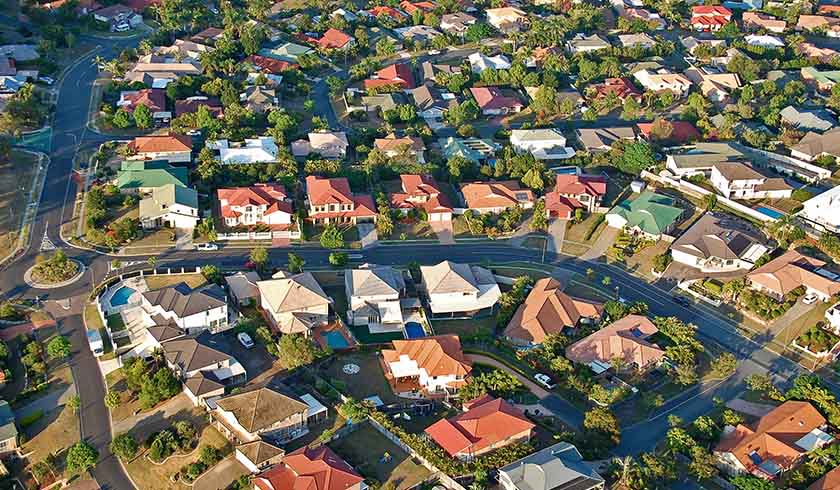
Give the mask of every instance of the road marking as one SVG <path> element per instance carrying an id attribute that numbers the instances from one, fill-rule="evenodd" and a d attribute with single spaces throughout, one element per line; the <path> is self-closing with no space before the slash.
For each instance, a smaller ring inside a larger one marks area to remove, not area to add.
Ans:
<path id="1" fill-rule="evenodd" d="M 44 234 L 42 238 L 40 247 L 40 251 L 49 251 L 56 250 L 57 247 L 55 245 L 48 236 L 47 232 L 48 228 L 48 222 L 45 222 L 45 229 Z"/>

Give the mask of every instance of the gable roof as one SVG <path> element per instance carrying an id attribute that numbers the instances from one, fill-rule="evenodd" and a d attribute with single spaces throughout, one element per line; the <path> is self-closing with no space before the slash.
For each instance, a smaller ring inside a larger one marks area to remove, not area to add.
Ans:
<path id="1" fill-rule="evenodd" d="M 188 135 L 173 134 L 166 135 L 160 135 L 136 137 L 133 141 L 128 144 L 129 148 L 137 153 L 183 152 L 192 150 L 192 138 Z"/>
<path id="2" fill-rule="evenodd" d="M 439 294 L 458 293 L 477 292 L 480 285 L 496 284 L 491 272 L 484 268 L 447 260 L 432 266 L 421 266 L 421 275 L 428 294 Z"/>
<path id="3" fill-rule="evenodd" d="M 197 220 L 198 200 L 198 193 L 194 189 L 175 185 L 171 183 L 163 186 L 154 188 L 151 195 L 142 199 L 139 204 L 139 217 L 142 219 L 149 219 L 158 217 L 171 212 L 171 207 L 176 204 L 190 208 L 196 211 L 195 217 Z"/>
<path id="4" fill-rule="evenodd" d="M 346 490 L 357 485 L 363 481 L 363 477 L 357 474 L 353 468 L 326 446 L 322 445 L 317 447 L 305 447 L 286 455 L 283 462 L 256 476 L 252 482 L 258 490 Z"/>
<path id="5" fill-rule="evenodd" d="M 153 306 L 159 306 L 165 311 L 174 312 L 180 319 L 226 305 L 225 293 L 219 286 L 214 284 L 197 289 L 191 289 L 187 284 L 182 282 L 176 285 L 142 293 L 143 297 Z"/>
<path id="6" fill-rule="evenodd" d="M 824 261 L 804 255 L 795 250 L 789 250 L 781 256 L 756 269 L 748 274 L 747 278 L 752 282 L 780 295 L 785 295 L 802 285 L 820 292 L 829 296 L 840 293 L 840 283 L 818 274 L 814 272 L 825 265 Z"/>
<path id="7" fill-rule="evenodd" d="M 521 187 L 517 181 L 500 181 L 496 182 L 481 182 L 465 183 L 461 185 L 461 190 L 468 208 L 475 209 L 497 208 L 502 207 L 506 208 L 522 204 L 533 203 L 535 199 L 532 191 Z"/>
<path id="8" fill-rule="evenodd" d="M 837 156 L 840 155 L 840 126 L 821 134 L 814 132 L 807 132 L 798 143 L 790 149 L 807 155 L 811 157 L 816 157 L 824 153 Z"/>
<path id="9" fill-rule="evenodd" d="M 588 490 L 603 487 L 604 479 L 588 465 L 584 461 L 576 447 L 566 442 L 561 442 L 529 455 L 506 466 L 502 467 L 499 471 L 505 473 L 518 490 Z"/>
<path id="10" fill-rule="evenodd" d="M 233 359 L 230 355 L 205 345 L 199 342 L 194 338 L 184 338 L 171 340 L 162 343 L 161 347 L 168 362 L 179 367 L 183 372 L 190 372 L 214 366 L 219 363 Z"/>
<path id="11" fill-rule="evenodd" d="M 671 249 L 704 259 L 715 257 L 720 259 L 729 260 L 740 259 L 753 245 L 762 245 L 763 237 L 747 223 L 723 214 L 706 213 L 699 219 L 671 245 Z"/>
<path id="12" fill-rule="evenodd" d="M 523 412 L 502 399 L 485 396 L 479 399 L 465 404 L 465 408 L 470 408 L 465 412 L 448 419 L 442 419 L 425 429 L 426 433 L 451 456 L 455 457 L 463 453 L 474 454 L 493 447 L 527 431 L 532 431 L 536 426 L 525 417 Z"/>
<path id="13" fill-rule="evenodd" d="M 242 454 L 253 464 L 258 467 L 263 463 L 270 461 L 273 458 L 284 455 L 285 451 L 281 448 L 260 439 L 258 440 L 242 444 L 236 446 L 236 450 Z"/>
<path id="14" fill-rule="evenodd" d="M 310 205 L 317 205 L 337 203 L 348 204 L 353 202 L 352 195 L 348 181 L 345 177 L 337 178 L 323 178 L 309 175 L 306 179 L 307 194 L 309 199 Z"/>
<path id="15" fill-rule="evenodd" d="M 405 282 L 401 273 L 392 267 L 388 266 L 363 266 L 362 268 L 349 270 L 349 273 L 345 273 L 345 279 L 348 291 L 352 297 L 365 297 L 391 295 L 399 295 L 405 287 Z"/>
<path id="16" fill-rule="evenodd" d="M 176 167 L 172 166 L 166 161 L 126 161 L 122 162 L 121 168 L 117 173 L 117 186 L 121 189 L 150 188 L 160 187 L 169 184 L 173 184 L 180 187 L 186 187 L 188 183 L 189 169 L 185 167 Z"/>
<path id="17" fill-rule="evenodd" d="M 639 315 L 629 315 L 604 327 L 592 334 L 567 347 L 565 351 L 567 359 L 580 364 L 588 364 L 594 361 L 609 364 L 613 358 L 619 357 L 628 363 L 633 363 L 640 368 L 644 368 L 650 364 L 659 362 L 664 356 L 664 351 L 655 344 L 648 342 L 647 338 L 659 331 L 647 317 Z"/>
<path id="18" fill-rule="evenodd" d="M 648 234 L 655 235 L 661 234 L 683 214 L 683 209 L 676 207 L 672 198 L 651 192 L 644 192 L 633 200 L 626 199 L 610 210 L 608 214 L 617 214 L 623 217 L 627 222 L 627 226 L 633 228 L 637 227 Z"/>
<path id="19" fill-rule="evenodd" d="M 274 389 L 265 386 L 240 393 L 226 396 L 217 400 L 216 404 L 222 409 L 233 414 L 238 424 L 250 433 L 257 433 L 289 418 L 296 414 L 307 412 L 308 405 L 300 401 L 285 395 Z"/>
<path id="20" fill-rule="evenodd" d="M 311 272 L 304 272 L 286 278 L 266 280 L 257 282 L 257 286 L 267 303 L 261 306 L 275 313 L 294 312 L 309 308 L 331 304 L 331 300 L 323 290 Z"/>
<path id="21" fill-rule="evenodd" d="M 444 376 L 451 375 L 463 377 L 470 373 L 472 365 L 464 356 L 458 335 L 441 335 L 409 340 L 392 340 L 393 349 L 382 349 L 381 353 L 385 362 L 389 364 L 399 361 L 401 356 L 405 356 L 416 363 L 418 368 L 425 370 L 428 376 Z"/>
<path id="22" fill-rule="evenodd" d="M 505 329 L 504 333 L 505 337 L 522 340 L 532 343 L 541 343 L 548 335 L 562 332 L 564 328 L 574 328 L 582 318 L 600 318 L 603 311 L 602 304 L 572 297 L 562 292 L 560 283 L 555 278 L 544 278 L 537 281 L 525 300 L 518 308 Z"/>

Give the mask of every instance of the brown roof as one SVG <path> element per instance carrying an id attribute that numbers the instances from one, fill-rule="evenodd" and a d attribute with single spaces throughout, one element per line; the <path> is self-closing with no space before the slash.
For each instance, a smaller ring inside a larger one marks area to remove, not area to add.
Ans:
<path id="1" fill-rule="evenodd" d="M 830 471 L 821 478 L 809 486 L 807 490 L 840 490 L 840 465 Z"/>
<path id="2" fill-rule="evenodd" d="M 398 362 L 401 356 L 406 356 L 417 363 L 419 369 L 425 369 L 429 376 L 443 376 L 448 375 L 465 376 L 472 370 L 472 365 L 464 356 L 458 335 L 440 335 L 420 339 L 404 340 L 393 340 L 393 349 L 383 349 L 381 353 L 386 363 Z"/>
<path id="3" fill-rule="evenodd" d="M 236 450 L 243 454 L 247 459 L 257 466 L 274 458 L 286 454 L 283 449 L 262 440 L 255 440 L 257 441 L 250 442 L 236 446 Z"/>
<path id="4" fill-rule="evenodd" d="M 734 431 L 724 436 L 715 449 L 716 452 L 731 453 L 749 471 L 754 471 L 761 462 L 771 461 L 783 469 L 789 468 L 807 450 L 795 444 L 804 436 L 824 425 L 827 421 L 810 403 L 801 401 L 787 401 L 760 419 L 754 428 L 739 424 Z"/>
<path id="5" fill-rule="evenodd" d="M 559 282 L 551 277 L 538 280 L 525 300 L 519 307 L 505 329 L 504 336 L 511 338 L 525 340 L 532 343 L 540 343 L 550 334 L 561 333 L 564 328 L 574 328 L 581 318 L 600 318 L 603 311 L 603 305 L 601 304 L 571 297 L 561 291 L 561 286 Z"/>
<path id="6" fill-rule="evenodd" d="M 714 168 L 725 178 L 731 182 L 735 180 L 760 180 L 764 178 L 764 176 L 743 163 L 737 162 L 722 162 L 714 164 Z"/>
<path id="7" fill-rule="evenodd" d="M 184 384 L 187 389 L 195 396 L 201 396 L 220 390 L 224 390 L 224 385 L 215 379 L 207 375 L 203 371 L 197 373 L 186 380 Z"/>
<path id="8" fill-rule="evenodd" d="M 824 266 L 825 262 L 815 258 L 805 256 L 795 250 L 791 250 L 748 274 L 749 281 L 783 296 L 802 285 L 821 292 L 829 297 L 840 292 L 840 283 L 817 274 L 815 270 Z"/>
<path id="9" fill-rule="evenodd" d="M 706 213 L 699 219 L 671 245 L 672 249 L 697 257 L 705 259 L 714 257 L 727 260 L 740 258 L 753 244 L 760 243 L 764 241 L 758 231 L 753 228 L 747 223 L 736 218 L 721 214 Z"/>
<path id="10" fill-rule="evenodd" d="M 252 390 L 218 399 L 217 405 L 226 411 L 232 412 L 238 423 L 246 430 L 251 433 L 258 432 L 299 413 L 305 413 L 308 408 L 306 404 L 283 394 L 271 388 L 263 387 Z"/>
<path id="11" fill-rule="evenodd" d="M 393 133 L 383 138 L 378 138 L 374 140 L 374 148 L 384 152 L 400 150 L 403 147 L 407 147 L 413 151 L 421 151 L 425 150 L 425 146 L 421 138 L 414 136 L 396 137 Z"/>
<path id="12" fill-rule="evenodd" d="M 136 137 L 133 141 L 128 144 L 129 148 L 138 153 L 142 153 L 151 152 L 155 153 L 164 152 L 174 152 L 191 151 L 192 147 L 192 138 L 187 135 L 171 134 L 169 135 Z"/>
<path id="13" fill-rule="evenodd" d="M 615 358 L 621 358 L 628 363 L 632 363 L 641 368 L 660 361 L 664 355 L 664 351 L 655 344 L 648 342 L 647 338 L 659 331 L 647 317 L 639 315 L 629 315 L 612 323 L 566 348 L 566 357 L 573 362 L 581 364 L 588 364 L 594 361 L 609 363 Z"/>
<path id="14" fill-rule="evenodd" d="M 524 189 L 515 181 L 500 181 L 498 182 L 480 182 L 466 183 L 461 185 L 461 190 L 468 208 L 473 209 L 500 208 L 512 207 L 518 204 L 530 203 L 534 203 L 534 196 L 532 191 L 528 189 Z"/>

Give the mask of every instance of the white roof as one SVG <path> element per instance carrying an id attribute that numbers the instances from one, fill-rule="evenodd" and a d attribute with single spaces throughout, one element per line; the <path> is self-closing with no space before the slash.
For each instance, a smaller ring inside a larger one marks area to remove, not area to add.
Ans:
<path id="1" fill-rule="evenodd" d="M 478 52 L 469 55 L 468 59 L 471 65 L 473 71 L 479 73 L 490 68 L 497 69 L 507 69 L 511 68 L 511 64 L 508 58 L 501 54 L 490 57 Z"/>
<path id="2" fill-rule="evenodd" d="M 311 417 L 318 414 L 327 412 L 327 408 L 316 399 L 310 394 L 306 393 L 299 397 L 302 401 L 308 405 L 307 416 Z"/>
<path id="3" fill-rule="evenodd" d="M 220 159 L 223 164 L 245 164 L 269 162 L 275 161 L 277 157 L 278 149 L 273 137 L 267 136 L 254 139 L 246 139 L 242 146 L 236 147 L 230 147 L 225 139 L 224 143 L 219 142 Z"/>
<path id="4" fill-rule="evenodd" d="M 821 447 L 835 440 L 832 436 L 817 428 L 816 428 L 798 440 L 795 444 L 806 451 L 811 451 L 819 447 Z"/>

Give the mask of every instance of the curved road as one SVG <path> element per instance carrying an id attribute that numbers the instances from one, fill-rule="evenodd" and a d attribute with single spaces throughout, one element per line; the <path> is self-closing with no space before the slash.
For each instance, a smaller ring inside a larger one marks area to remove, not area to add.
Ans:
<path id="1" fill-rule="evenodd" d="M 59 235 L 60 223 L 71 217 L 76 187 L 71 177 L 73 157 L 82 149 L 94 147 L 109 138 L 86 129 L 89 102 L 96 69 L 91 62 L 95 55 L 111 57 L 137 40 L 105 41 L 97 53 L 92 53 L 68 70 L 61 83 L 50 155 L 51 160 L 36 220 L 31 231 L 31 242 L 24 254 L 4 269 L 0 284 L 7 296 L 39 297 L 43 300 L 74 298 L 74 314 L 58 320 L 61 332 L 69 337 L 73 346 L 72 367 L 82 405 L 81 418 L 82 437 L 96 446 L 102 457 L 92 474 L 104 489 L 122 490 L 134 487 L 118 462 L 107 449 L 112 436 L 108 411 L 103 402 L 105 388 L 98 366 L 87 345 L 80 309 L 93 284 L 106 277 L 110 256 L 71 247 L 63 242 Z M 736 354 L 741 361 L 736 375 L 704 391 L 693 389 L 671 401 L 652 419 L 625 429 L 617 454 L 633 454 L 652 449 L 668 428 L 666 415 L 673 413 L 689 421 L 713 408 L 713 397 L 730 398 L 743 388 L 743 378 L 753 373 L 772 373 L 781 382 L 807 371 L 793 362 L 740 335 L 731 320 L 711 309 L 700 305 L 685 308 L 673 302 L 670 294 L 622 270 L 603 264 L 547 253 L 546 264 L 583 275 L 589 267 L 601 276 L 609 275 L 625 299 L 647 303 L 653 315 L 673 315 L 697 325 L 699 333 L 708 341 L 713 341 Z M 428 265 L 446 259 L 460 262 L 493 263 L 516 261 L 541 262 L 542 251 L 512 248 L 503 242 L 477 242 L 450 245 L 405 243 L 352 252 L 362 254 L 362 261 L 390 265 L 404 264 L 412 259 Z M 33 264 L 45 234 L 54 244 L 62 246 L 68 255 L 84 262 L 90 268 L 83 280 L 66 287 L 50 290 L 38 290 L 27 287 L 21 279 L 25 270 Z M 156 256 L 158 267 L 182 267 L 214 264 L 224 268 L 241 268 L 250 253 L 247 249 L 223 247 L 214 252 L 169 251 Z M 327 267 L 329 251 L 317 248 L 293 247 L 289 249 L 274 248 L 269 252 L 273 266 L 281 266 L 287 263 L 287 253 L 291 250 L 303 257 L 309 265 Z M 315 109 L 332 122 L 334 116 L 328 106 Z M 551 410 L 565 410 L 562 404 L 552 404 Z M 325 83 L 315 84 L 318 92 L 325 89 Z M 148 256 L 137 256 L 135 260 L 142 261 Z"/>

